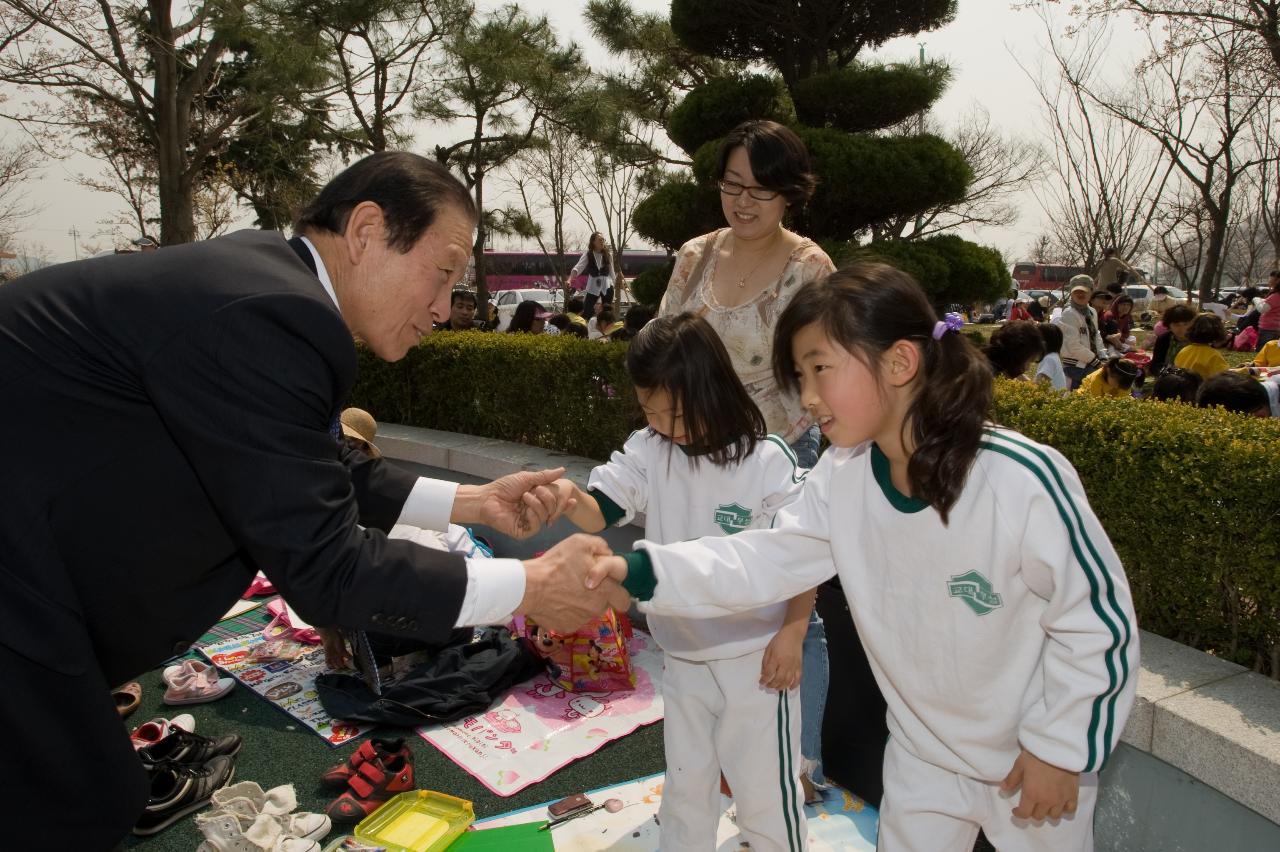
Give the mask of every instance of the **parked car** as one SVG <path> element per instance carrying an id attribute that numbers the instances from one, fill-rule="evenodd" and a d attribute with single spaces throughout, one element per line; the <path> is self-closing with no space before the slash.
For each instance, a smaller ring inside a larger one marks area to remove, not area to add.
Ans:
<path id="1" fill-rule="evenodd" d="M 1147 285 L 1133 284 L 1126 284 L 1123 291 L 1134 301 L 1132 315 L 1137 318 L 1149 313 L 1154 294 L 1153 288 Z"/>
<path id="2" fill-rule="evenodd" d="M 515 289 L 497 292 L 498 331 L 505 331 L 518 305 L 522 302 L 528 300 L 536 301 L 549 311 L 558 312 L 562 310 L 562 295 L 560 291 L 553 291 L 542 289 Z"/>

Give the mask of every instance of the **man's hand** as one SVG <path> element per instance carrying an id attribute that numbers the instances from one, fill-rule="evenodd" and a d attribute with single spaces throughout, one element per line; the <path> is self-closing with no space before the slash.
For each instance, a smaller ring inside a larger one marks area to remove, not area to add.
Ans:
<path id="1" fill-rule="evenodd" d="M 594 536 L 576 534 L 559 543 L 538 558 L 525 561 L 526 577 L 525 595 L 517 609 L 518 613 L 529 615 L 542 626 L 557 632 L 572 632 L 590 620 L 601 615 L 610 606 L 623 613 L 630 605 L 630 595 L 612 580 L 606 580 L 591 591 L 585 588 L 585 576 L 598 559 L 611 553 L 606 541 Z"/>
<path id="2" fill-rule="evenodd" d="M 595 589 L 602 583 L 610 580 L 616 583 L 622 583 L 626 578 L 628 573 L 625 559 L 620 556 L 615 556 L 610 553 L 597 559 L 595 563 L 588 571 L 585 583 L 587 589 Z"/>
<path id="3" fill-rule="evenodd" d="M 573 508 L 577 502 L 554 485 L 564 472 L 563 468 L 533 472 L 523 471 L 503 477 L 481 486 L 459 486 L 450 520 L 456 523 L 483 523 L 517 539 L 527 538 L 558 519 L 562 513 Z"/>
<path id="4" fill-rule="evenodd" d="M 1079 774 L 1062 769 L 1045 762 L 1023 749 L 1006 778 L 1001 783 L 1001 790 L 1011 793 L 1021 787 L 1020 803 L 1013 809 L 1013 815 L 1018 818 L 1035 820 L 1054 819 L 1074 813 L 1077 809 L 1079 788 Z"/>

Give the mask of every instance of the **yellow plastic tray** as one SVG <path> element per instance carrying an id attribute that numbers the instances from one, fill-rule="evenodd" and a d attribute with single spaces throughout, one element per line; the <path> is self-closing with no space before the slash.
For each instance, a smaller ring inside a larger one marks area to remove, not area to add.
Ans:
<path id="1" fill-rule="evenodd" d="M 472 802 L 435 791 L 420 790 L 398 794 L 356 826 L 355 837 L 383 845 L 391 852 L 441 852 L 449 847 L 475 820 Z"/>

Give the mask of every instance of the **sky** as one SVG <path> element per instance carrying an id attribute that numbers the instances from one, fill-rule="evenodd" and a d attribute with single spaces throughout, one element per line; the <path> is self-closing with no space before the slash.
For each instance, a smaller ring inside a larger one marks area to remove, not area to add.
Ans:
<path id="1" fill-rule="evenodd" d="M 1011 9 L 1010 0 L 960 0 L 957 18 L 942 29 L 887 43 L 874 55 L 888 61 L 915 61 L 922 42 L 928 59 L 945 59 L 953 68 L 954 80 L 931 112 L 944 128 L 953 125 L 977 104 L 989 111 L 995 126 L 1031 139 L 1042 140 L 1037 128 L 1043 118 L 1037 93 L 1019 63 L 1036 70 L 1044 39 L 1041 22 L 1033 12 Z M 114 240 L 99 222 L 122 208 L 111 195 L 85 189 L 74 182 L 75 174 L 96 173 L 97 165 L 86 157 L 74 156 L 49 163 L 32 187 L 31 195 L 44 209 L 26 223 L 17 240 L 42 245 L 50 260 L 61 261 L 125 242 L 130 235 Z M 521 7 L 530 14 L 546 13 L 561 36 L 579 42 L 588 61 L 598 70 L 618 65 L 619 61 L 593 40 L 581 15 L 586 3 L 575 0 L 522 0 Z M 1045 215 L 1033 190 L 1019 198 L 1020 219 L 1010 227 L 958 232 L 963 236 L 999 248 L 1010 263 L 1021 258 L 1044 226 Z M 421 151 L 451 136 L 446 129 L 424 126 L 420 131 Z M 666 13 L 670 0 L 631 0 L 635 9 Z M 13 141 L 14 128 L 0 126 L 0 141 Z M 1124 62 L 1123 48 L 1109 53 L 1118 68 Z M 569 230 L 585 234 L 590 229 L 577 222 Z M 479 0 L 482 8 L 503 5 L 495 0 Z M 242 226 L 251 227 L 251 217 L 245 216 Z"/>

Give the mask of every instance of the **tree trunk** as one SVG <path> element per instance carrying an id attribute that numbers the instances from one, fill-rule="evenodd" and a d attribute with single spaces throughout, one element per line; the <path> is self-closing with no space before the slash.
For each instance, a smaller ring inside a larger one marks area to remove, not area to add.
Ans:
<path id="1" fill-rule="evenodd" d="M 1226 235 L 1229 216 L 1229 204 L 1213 204 L 1208 206 L 1210 231 L 1199 282 L 1200 297 L 1201 303 L 1213 300 L 1215 285 Z"/>
<path id="2" fill-rule="evenodd" d="M 484 249 L 487 235 L 485 224 L 485 216 L 483 194 L 484 170 L 478 166 L 475 173 L 474 197 L 477 210 L 478 220 L 476 241 L 473 247 L 473 254 L 475 265 L 475 282 L 478 307 L 486 306 L 489 298 L 486 277 Z"/>
<path id="3" fill-rule="evenodd" d="M 161 218 L 160 241 L 163 246 L 192 242 L 195 238 L 193 183 L 187 175 L 185 149 L 188 141 L 189 115 L 184 115 L 179 102 L 179 78 L 173 29 L 167 4 L 153 3 L 151 7 L 151 37 L 149 51 L 155 66 L 154 97 L 154 115 L 157 158 L 158 196 Z"/>

